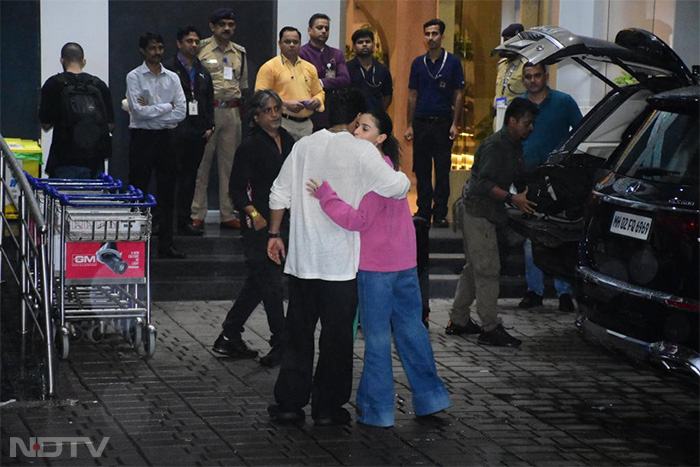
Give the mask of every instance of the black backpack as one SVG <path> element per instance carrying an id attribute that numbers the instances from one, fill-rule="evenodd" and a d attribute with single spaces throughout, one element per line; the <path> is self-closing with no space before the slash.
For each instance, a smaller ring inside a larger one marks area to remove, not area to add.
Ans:
<path id="1" fill-rule="evenodd" d="M 99 83 L 97 79 L 92 77 L 84 81 L 76 77 L 71 80 L 65 82 L 65 86 L 61 93 L 60 114 L 60 127 L 63 132 L 68 156 L 73 160 L 87 163 L 104 159 L 110 157 L 111 147 L 106 107 L 98 87 Z"/>

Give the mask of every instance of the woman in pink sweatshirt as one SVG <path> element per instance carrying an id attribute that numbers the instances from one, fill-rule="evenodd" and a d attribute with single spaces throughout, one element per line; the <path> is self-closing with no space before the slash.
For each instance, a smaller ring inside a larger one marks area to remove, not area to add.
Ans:
<path id="1" fill-rule="evenodd" d="M 412 390 L 415 415 L 420 416 L 434 414 L 450 406 L 449 394 L 437 373 L 428 331 L 421 322 L 422 304 L 416 268 L 416 237 L 408 201 L 385 198 L 373 192 L 366 194 L 356 210 L 338 197 L 330 185 L 312 180 L 307 184 L 310 192 L 321 202 L 322 209 L 336 223 L 346 229 L 360 232 L 361 246 L 359 268 L 357 277 L 360 315 L 365 342 L 364 366 L 357 394 L 357 421 L 367 425 L 386 427 L 394 425 L 394 383 L 392 366 L 391 339 L 393 328 L 394 342 Z M 384 111 L 378 109 L 361 115 L 355 136 L 373 143 L 377 147 L 388 164 L 399 170 L 399 146 L 392 134 L 392 122 Z"/>

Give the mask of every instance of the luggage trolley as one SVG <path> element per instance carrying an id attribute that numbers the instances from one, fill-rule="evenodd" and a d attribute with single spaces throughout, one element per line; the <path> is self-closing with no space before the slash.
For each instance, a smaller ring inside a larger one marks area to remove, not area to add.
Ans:
<path id="1" fill-rule="evenodd" d="M 82 186 L 74 183 L 49 179 L 43 186 L 43 197 L 53 240 L 50 269 L 53 276 L 53 294 L 57 328 L 56 345 L 60 359 L 68 359 L 70 339 L 84 337 L 96 342 L 101 340 L 108 325 L 122 333 L 140 355 L 148 358 L 155 352 L 156 330 L 151 322 L 150 291 L 150 262 L 151 208 L 155 206 L 155 199 L 149 195 L 145 198 L 141 192 L 130 187 L 127 192 L 114 192 L 114 187 L 99 186 L 101 183 L 86 183 Z M 145 287 L 145 294 L 139 287 Z"/>

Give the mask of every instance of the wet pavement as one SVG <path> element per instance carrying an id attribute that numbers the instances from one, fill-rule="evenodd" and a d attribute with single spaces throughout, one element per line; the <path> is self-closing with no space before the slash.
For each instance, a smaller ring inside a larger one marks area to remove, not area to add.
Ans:
<path id="1" fill-rule="evenodd" d="M 501 300 L 505 325 L 524 342 L 520 350 L 477 346 L 476 337 L 445 336 L 450 300 L 433 300 L 430 333 L 439 372 L 451 395 L 453 407 L 436 417 L 418 420 L 412 412 L 410 390 L 396 354 L 394 360 L 397 411 L 396 426 L 387 429 L 362 426 L 354 422 L 344 427 L 315 427 L 309 417 L 300 425 L 284 426 L 271 423 L 266 412 L 278 370 L 261 367 L 257 362 L 221 358 L 210 352 L 222 319 L 232 302 L 155 302 L 153 320 L 159 331 L 154 358 L 144 361 L 115 333 L 98 344 L 82 341 L 72 344 L 69 361 L 60 362 L 58 396 L 49 402 L 22 400 L 4 405 L 1 410 L 1 465 L 356 465 L 612 466 L 617 465 L 699 465 L 699 404 L 697 387 L 618 357 L 581 339 L 574 326 L 575 315 L 558 312 L 553 301 L 534 311 L 518 310 L 516 300 Z M 249 320 L 244 339 L 262 354 L 267 353 L 269 333 L 263 311 L 258 309 Z M 66 443 L 56 457 L 40 457 L 57 453 L 58 447 L 48 446 L 31 458 L 30 437 L 81 437 L 73 454 Z M 362 367 L 363 338 L 360 331 L 355 348 L 355 386 Z M 12 458 L 11 441 L 16 447 Z"/>

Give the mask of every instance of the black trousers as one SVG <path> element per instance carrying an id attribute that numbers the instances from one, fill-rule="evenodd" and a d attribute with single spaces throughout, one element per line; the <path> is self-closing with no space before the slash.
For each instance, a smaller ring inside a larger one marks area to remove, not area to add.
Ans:
<path id="1" fill-rule="evenodd" d="M 149 193 L 149 182 L 154 170 L 156 175 L 156 186 L 157 216 L 159 227 L 159 250 L 167 249 L 173 245 L 173 215 L 176 172 L 175 156 L 173 149 L 173 129 L 154 130 L 130 129 L 131 137 L 129 151 L 130 170 L 128 182 L 145 193 Z"/>
<path id="2" fill-rule="evenodd" d="M 427 219 L 441 219 L 447 216 L 450 191 L 449 175 L 451 167 L 451 157 L 452 141 L 449 137 L 451 118 L 431 119 L 423 119 L 416 117 L 413 124 L 414 131 L 413 154 L 413 170 L 416 174 L 417 184 L 417 199 L 418 215 Z M 433 163 L 435 168 L 435 187 L 433 190 L 432 177 Z"/>
<path id="3" fill-rule="evenodd" d="M 289 284 L 289 297 L 284 344 L 284 354 L 279 375 L 274 389 L 275 401 L 286 411 L 296 410 L 308 404 L 310 397 L 312 402 L 312 417 L 316 419 L 331 416 L 343 405 L 349 401 L 352 387 L 353 347 L 353 323 L 358 301 L 356 280 L 344 281 L 329 281 L 314 279 L 301 279 L 290 275 Z M 315 351 L 315 329 L 320 318 L 321 332 L 319 343 L 319 357 L 314 374 L 313 367 Z"/>
<path id="4" fill-rule="evenodd" d="M 193 134 L 191 131 L 186 133 L 175 130 L 175 150 L 177 165 L 177 185 L 175 202 L 176 224 L 179 228 L 183 228 L 192 222 L 191 215 L 191 207 L 193 199 L 198 169 L 202 159 L 207 140 L 200 135 Z"/>
<path id="5" fill-rule="evenodd" d="M 231 339 L 240 338 L 244 325 L 261 300 L 264 305 L 268 323 L 271 333 L 270 345 L 274 347 L 282 345 L 282 340 L 285 330 L 285 320 L 283 302 L 282 268 L 267 257 L 268 229 L 262 229 L 258 231 L 249 230 L 244 233 L 243 239 L 246 257 L 246 261 L 249 271 L 243 287 L 238 297 L 229 311 L 222 326 L 224 334 Z"/>

